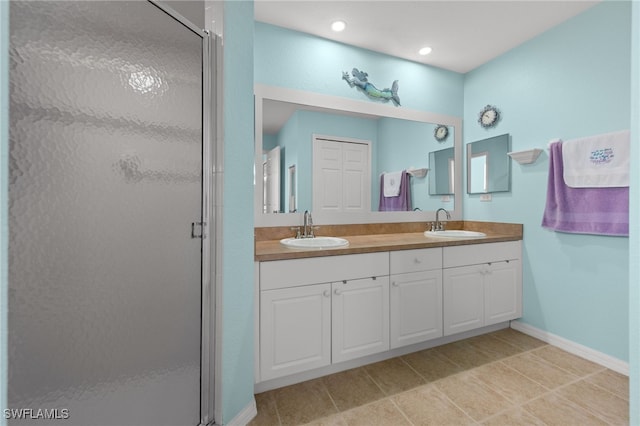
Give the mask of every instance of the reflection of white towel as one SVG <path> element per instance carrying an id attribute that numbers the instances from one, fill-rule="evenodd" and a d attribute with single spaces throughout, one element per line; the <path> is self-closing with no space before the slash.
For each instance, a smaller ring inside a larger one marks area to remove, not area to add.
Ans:
<path id="1" fill-rule="evenodd" d="M 576 188 L 595 187 L 629 187 L 630 153 L 630 134 L 628 130 L 620 131 L 562 142 L 562 150 L 564 171 L 563 176 L 567 186 Z"/>
<path id="2" fill-rule="evenodd" d="M 399 172 L 384 173 L 383 177 L 384 187 L 384 197 L 394 197 L 399 195 L 400 191 L 400 185 L 403 171 L 397 171 Z"/>

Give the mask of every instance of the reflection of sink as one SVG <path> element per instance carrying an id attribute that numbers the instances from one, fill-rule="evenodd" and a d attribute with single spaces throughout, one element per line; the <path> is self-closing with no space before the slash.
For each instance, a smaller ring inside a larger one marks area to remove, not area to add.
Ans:
<path id="1" fill-rule="evenodd" d="M 425 231 L 424 235 L 428 237 L 445 238 L 479 238 L 486 237 L 486 234 L 481 232 L 461 230 L 446 230 L 442 231 Z"/>
<path id="2" fill-rule="evenodd" d="M 349 246 L 349 241 L 343 238 L 319 236 L 312 238 L 303 238 L 299 239 L 293 238 L 288 238 L 280 240 L 280 243 L 288 247 L 297 248 L 303 248 L 322 249 Z"/>

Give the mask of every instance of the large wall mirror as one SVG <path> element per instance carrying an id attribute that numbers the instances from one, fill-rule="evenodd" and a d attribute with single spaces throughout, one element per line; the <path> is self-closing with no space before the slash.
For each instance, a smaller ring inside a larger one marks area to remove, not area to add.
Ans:
<path id="1" fill-rule="evenodd" d="M 444 206 L 456 220 L 462 218 L 461 157 L 461 118 L 419 111 L 372 102 L 366 102 L 285 88 L 255 85 L 255 226 L 299 226 L 304 210 L 312 211 L 315 224 L 334 224 L 432 221 L 436 210 Z M 382 211 L 383 175 L 404 170 L 410 170 L 405 183 L 411 203 L 408 211 Z M 437 141 L 433 134 L 437 125 L 446 125 L 450 133 L 444 141 Z M 431 180 L 443 174 L 447 175 L 438 179 L 446 190 L 433 192 Z M 442 158 L 442 166 L 434 160 Z"/>
<path id="2" fill-rule="evenodd" d="M 467 193 L 472 194 L 500 192 L 505 192 L 510 190 L 510 177 L 511 159 L 508 155 L 510 142 L 509 134 L 501 135 L 481 140 L 467 144 Z"/>

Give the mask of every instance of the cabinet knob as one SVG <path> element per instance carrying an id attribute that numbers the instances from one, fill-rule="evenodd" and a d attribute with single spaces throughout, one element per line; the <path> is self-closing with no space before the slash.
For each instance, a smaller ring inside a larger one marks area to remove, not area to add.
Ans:
<path id="1" fill-rule="evenodd" d="M 323 296 L 326 297 L 330 297 L 331 293 L 329 290 L 326 290 L 323 292 Z"/>
<path id="2" fill-rule="evenodd" d="M 338 289 L 335 289 L 334 292 L 336 295 L 340 295 L 341 293 L 342 292 Z"/>
<path id="3" fill-rule="evenodd" d="M 342 283 L 346 285 L 347 284 L 347 280 L 343 280 Z"/>
<path id="4" fill-rule="evenodd" d="M 415 264 L 419 264 L 422 263 L 422 260 L 416 257 L 415 259 L 414 257 L 414 262 Z"/>
<path id="5" fill-rule="evenodd" d="M 397 282 L 393 281 L 392 284 L 393 287 L 399 287 L 399 284 Z"/>

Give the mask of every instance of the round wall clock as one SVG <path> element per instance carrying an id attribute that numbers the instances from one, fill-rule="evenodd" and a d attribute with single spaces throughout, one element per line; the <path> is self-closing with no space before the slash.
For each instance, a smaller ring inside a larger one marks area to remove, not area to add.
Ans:
<path id="1" fill-rule="evenodd" d="M 434 135 L 435 139 L 439 142 L 441 142 L 447 139 L 449 131 L 447 126 L 445 125 L 437 125 L 435 129 L 434 130 Z"/>
<path id="2" fill-rule="evenodd" d="M 496 107 L 491 105 L 487 105 L 479 112 L 478 122 L 481 126 L 485 128 L 489 128 L 495 125 L 498 121 L 500 117 L 500 112 Z"/>

